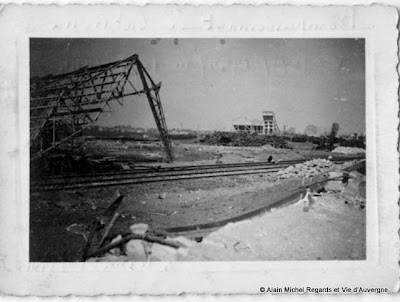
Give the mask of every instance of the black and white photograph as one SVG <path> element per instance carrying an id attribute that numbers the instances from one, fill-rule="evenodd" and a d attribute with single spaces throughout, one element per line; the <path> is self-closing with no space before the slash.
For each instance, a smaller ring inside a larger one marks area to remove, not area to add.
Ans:
<path id="1" fill-rule="evenodd" d="M 366 260 L 366 211 L 365 38 L 305 39 L 167 39 L 30 38 L 30 262 L 123 261 L 348 260 Z"/>
<path id="2" fill-rule="evenodd" d="M 0 79 L 2 158 L 0 162 L 0 292 L 19 296 L 107 296 L 115 295 L 158 296 L 207 295 L 211 297 L 241 295 L 307 294 L 311 295 L 389 293 L 399 291 L 399 154 L 398 150 L 399 102 L 398 10 L 387 5 L 357 6 L 297 5 L 146 5 L 7 5 L 0 13 Z"/>

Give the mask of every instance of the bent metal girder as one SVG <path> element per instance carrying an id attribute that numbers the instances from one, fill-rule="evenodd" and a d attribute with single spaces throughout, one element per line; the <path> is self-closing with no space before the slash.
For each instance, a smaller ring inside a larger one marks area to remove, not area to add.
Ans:
<path id="1" fill-rule="evenodd" d="M 95 123 L 103 113 L 112 111 L 111 103 L 116 101 L 122 105 L 125 98 L 145 94 L 147 98 L 169 161 L 173 162 L 173 156 L 171 144 L 159 94 L 161 83 L 156 85 L 136 54 L 123 60 L 92 67 L 84 67 L 73 72 L 52 76 L 45 77 L 35 81 L 31 80 L 30 115 L 30 140 L 31 150 L 38 150 L 32 154 L 31 161 L 59 145 L 72 139 L 88 125 Z"/>

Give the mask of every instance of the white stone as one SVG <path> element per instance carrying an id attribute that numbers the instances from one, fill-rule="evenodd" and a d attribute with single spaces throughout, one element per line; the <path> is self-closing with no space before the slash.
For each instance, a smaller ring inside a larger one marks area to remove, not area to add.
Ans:
<path id="1" fill-rule="evenodd" d="M 190 239 L 184 236 L 180 236 L 172 238 L 171 239 L 170 237 L 171 241 L 178 242 L 182 244 L 186 247 L 189 247 L 194 245 L 197 243 L 193 240 L 190 240 Z"/>
<path id="2" fill-rule="evenodd" d="M 142 240 L 131 240 L 127 243 L 126 248 L 126 254 L 129 259 L 135 261 L 146 261 L 147 259 L 147 255 L 146 250 L 143 244 Z"/>
<path id="3" fill-rule="evenodd" d="M 151 252 L 149 256 L 149 260 L 152 261 L 176 261 L 178 257 L 178 249 L 177 249 L 167 246 L 155 243 L 154 243 L 151 248 Z"/>
<path id="4" fill-rule="evenodd" d="M 110 254 L 115 256 L 119 256 L 121 255 L 121 251 L 120 248 L 116 247 L 116 248 L 111 249 L 107 252 Z M 118 236 L 114 238 L 111 242 L 112 243 L 114 243 L 122 239 L 122 237 L 123 236 L 119 235 Z"/>
<path id="5" fill-rule="evenodd" d="M 148 225 L 143 223 L 139 223 L 137 224 L 133 224 L 130 228 L 131 233 L 139 235 L 143 235 L 147 232 L 148 228 Z"/>

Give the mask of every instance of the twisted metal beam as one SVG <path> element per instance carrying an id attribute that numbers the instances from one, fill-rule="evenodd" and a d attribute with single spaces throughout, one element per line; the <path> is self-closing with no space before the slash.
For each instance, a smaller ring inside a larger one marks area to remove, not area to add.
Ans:
<path id="1" fill-rule="evenodd" d="M 122 105 L 124 98 L 144 94 L 147 98 L 169 161 L 173 161 L 173 154 L 165 118 L 162 107 L 159 92 L 161 84 L 155 84 L 153 80 L 139 59 L 137 53 L 126 59 L 92 67 L 84 67 L 75 71 L 54 76 L 49 76 L 41 79 L 35 83 L 31 83 L 30 114 L 30 141 L 32 153 L 31 161 L 38 158 L 47 152 L 66 142 L 70 141 L 86 127 L 96 122 L 107 108 L 112 109 L 111 103 L 115 101 Z M 63 133 L 59 128 L 68 129 L 67 134 Z M 132 81 L 134 76 L 141 87 Z"/>

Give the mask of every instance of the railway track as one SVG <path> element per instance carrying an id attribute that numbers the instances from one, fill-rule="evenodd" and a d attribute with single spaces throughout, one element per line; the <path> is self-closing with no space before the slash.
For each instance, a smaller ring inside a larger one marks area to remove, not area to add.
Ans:
<path id="1" fill-rule="evenodd" d="M 233 223 L 245 220 L 262 214 L 275 208 L 285 207 L 298 201 L 300 194 L 304 194 L 307 187 L 314 191 L 323 187 L 326 182 L 336 178 L 331 178 L 321 175 L 315 177 L 314 181 L 306 185 L 301 185 L 288 190 L 286 195 L 284 197 L 274 200 L 268 200 L 266 204 L 242 214 L 221 220 L 207 223 L 201 223 L 189 225 L 169 227 L 167 228 L 153 230 L 155 235 L 164 238 L 168 237 L 172 238 L 180 236 L 184 236 L 188 238 L 201 241 L 203 237 L 207 236 L 211 233 L 216 231 L 229 223 Z M 344 169 L 344 171 L 350 172 L 365 167 L 365 160 L 362 160 Z M 96 257 L 102 254 L 96 251 L 89 255 L 89 257 Z M 119 234 L 124 238 L 132 233 L 128 232 Z M 112 240 L 116 235 L 114 234 L 107 239 Z"/>
<path id="2" fill-rule="evenodd" d="M 136 170 L 124 171 L 113 173 L 112 172 L 74 176 L 52 178 L 40 183 L 32 183 L 31 188 L 32 191 L 67 190 L 89 187 L 111 186 L 120 185 L 126 185 L 155 182 L 180 180 L 217 177 L 236 176 L 242 175 L 257 174 L 273 173 L 292 165 L 305 162 L 310 159 L 283 161 L 275 163 L 264 162 L 223 164 L 215 165 L 183 166 L 167 167 L 147 167 Z M 347 158 L 333 158 L 332 161 L 338 163 L 362 158 L 358 157 L 349 157 Z"/>

